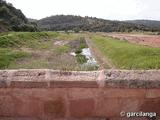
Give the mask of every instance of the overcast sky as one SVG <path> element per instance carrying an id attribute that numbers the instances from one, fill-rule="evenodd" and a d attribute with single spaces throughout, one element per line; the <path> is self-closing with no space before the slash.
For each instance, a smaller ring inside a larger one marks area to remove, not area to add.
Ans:
<path id="1" fill-rule="evenodd" d="M 40 19 L 48 16 L 55 15 L 62 15 L 60 14 L 69 15 L 91 16 L 106 19 L 117 20 L 124 20 L 141 19 L 145 19 L 160 20 L 160 0 L 5 0 L 8 2 L 12 3 L 16 8 L 21 9 L 24 14 L 29 18 Z"/>

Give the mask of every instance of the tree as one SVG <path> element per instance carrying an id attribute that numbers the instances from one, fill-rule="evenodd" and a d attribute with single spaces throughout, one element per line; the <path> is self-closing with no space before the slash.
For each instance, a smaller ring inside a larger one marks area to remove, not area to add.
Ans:
<path id="1" fill-rule="evenodd" d="M 75 28 L 72 30 L 76 33 L 79 33 L 80 29 L 76 27 L 77 28 Z"/>

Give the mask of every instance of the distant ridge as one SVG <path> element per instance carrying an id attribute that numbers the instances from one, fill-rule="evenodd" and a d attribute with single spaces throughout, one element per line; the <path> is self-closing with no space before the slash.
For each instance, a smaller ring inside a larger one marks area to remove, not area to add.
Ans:
<path id="1" fill-rule="evenodd" d="M 152 31 L 153 30 L 154 31 L 155 30 L 160 31 L 160 21 L 154 20 L 129 20 L 125 22 L 132 23 L 133 23 L 137 25 L 143 25 L 147 27 Z"/>
<path id="2" fill-rule="evenodd" d="M 144 22 L 140 21 L 119 21 L 106 20 L 93 17 L 85 17 L 69 15 L 57 15 L 55 16 L 47 17 L 37 21 L 37 23 L 40 29 L 45 30 L 57 31 L 62 30 L 75 30 L 90 31 L 94 32 L 98 31 L 103 32 L 123 32 L 140 31 L 151 31 L 155 32 L 156 31 L 160 31 L 160 26 L 156 25 L 156 28 L 154 24 L 148 24 L 151 21 L 146 21 L 145 25 Z M 154 23 L 154 21 L 152 22 Z M 157 22 L 159 22 L 158 20 Z"/>
<path id="3" fill-rule="evenodd" d="M 81 31 L 100 32 L 124 32 L 141 31 L 145 31 L 160 32 L 160 21 L 148 20 L 136 20 L 120 21 L 106 20 L 94 17 L 85 17 L 69 15 L 57 15 L 48 17 L 38 20 L 33 19 L 25 17 L 21 10 L 17 9 L 11 4 L 3 0 L 0 0 L 0 32 L 9 31 L 36 31 L 40 30 L 53 31 L 65 31 L 72 30 L 76 32 Z"/>

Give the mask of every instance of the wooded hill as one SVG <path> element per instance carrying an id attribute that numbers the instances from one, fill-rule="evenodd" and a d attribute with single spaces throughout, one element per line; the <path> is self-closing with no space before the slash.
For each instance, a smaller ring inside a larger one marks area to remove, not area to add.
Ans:
<path id="1" fill-rule="evenodd" d="M 152 20 L 128 20 L 130 21 L 126 21 L 124 22 L 132 23 L 136 25 L 142 25 L 148 27 L 148 30 L 153 31 L 160 31 L 160 21 Z"/>
<path id="2" fill-rule="evenodd" d="M 80 30 L 84 31 L 88 31 L 97 32 L 95 31 L 104 32 L 123 32 L 140 31 L 151 31 L 155 32 L 156 31 L 160 31 L 160 25 L 157 27 L 152 27 L 145 24 L 138 24 L 133 22 L 123 21 L 114 21 L 101 19 L 90 17 L 73 16 L 71 15 L 55 15 L 57 16 L 53 16 L 42 19 L 37 21 L 37 23 L 40 29 L 45 30 L 57 31 L 66 30 L 66 31 L 69 30 L 80 31 Z"/>
<path id="3" fill-rule="evenodd" d="M 37 30 L 36 25 L 37 24 L 29 22 L 27 18 L 25 16 L 21 11 L 22 10 L 16 9 L 12 4 L 5 2 L 7 1 L 1 0 L 0 1 L 0 31 L 6 31 L 10 30 L 17 31 L 35 31 Z"/>
<path id="4" fill-rule="evenodd" d="M 54 31 L 65 31 L 72 30 L 76 32 L 80 31 L 101 32 L 124 32 L 141 31 L 145 31 L 160 32 L 160 21 L 141 20 L 125 21 L 114 21 L 101 19 L 93 17 L 85 17 L 69 15 L 58 15 L 44 18 L 40 20 L 28 19 L 25 16 L 21 11 L 22 10 L 17 9 L 11 4 L 3 0 L 0 0 L 0 32 L 7 31 L 35 31 L 39 30 Z"/>

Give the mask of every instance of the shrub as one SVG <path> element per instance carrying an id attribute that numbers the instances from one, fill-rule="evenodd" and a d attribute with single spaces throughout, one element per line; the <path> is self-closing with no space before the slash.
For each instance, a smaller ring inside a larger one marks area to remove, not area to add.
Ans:
<path id="1" fill-rule="evenodd" d="M 76 55 L 77 62 L 81 64 L 86 63 L 88 59 L 87 60 L 86 56 L 79 54 Z"/>

